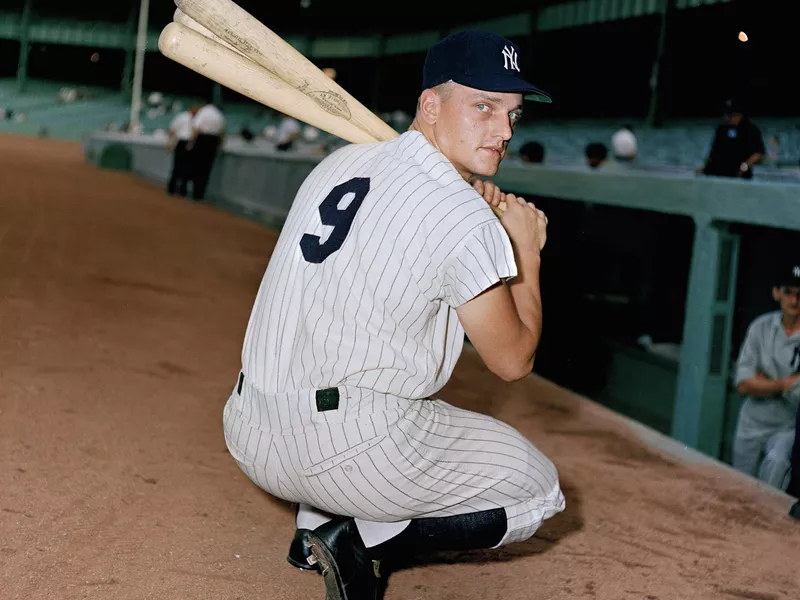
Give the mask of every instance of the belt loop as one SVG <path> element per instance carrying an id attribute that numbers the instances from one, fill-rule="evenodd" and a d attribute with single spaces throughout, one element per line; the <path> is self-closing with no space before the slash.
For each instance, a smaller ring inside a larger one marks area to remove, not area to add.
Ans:
<path id="1" fill-rule="evenodd" d="M 237 390 L 237 393 L 240 397 L 243 384 L 244 379 L 244 375 L 242 371 L 240 373 Z"/>
<path id="2" fill-rule="evenodd" d="M 340 396 L 338 388 L 329 388 L 325 389 L 316 390 L 316 404 L 318 412 L 324 412 L 338 409 Z"/>

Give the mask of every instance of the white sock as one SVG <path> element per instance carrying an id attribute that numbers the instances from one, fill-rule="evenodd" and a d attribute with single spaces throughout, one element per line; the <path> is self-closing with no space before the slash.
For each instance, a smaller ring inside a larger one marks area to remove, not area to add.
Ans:
<path id="1" fill-rule="evenodd" d="M 299 507 L 296 518 L 296 527 L 299 529 L 306 529 L 313 530 L 322 525 L 332 520 L 333 517 L 327 513 L 318 510 L 306 504 L 300 504 Z"/>
<path id="2" fill-rule="evenodd" d="M 397 522 L 374 522 L 355 519 L 356 525 L 365 547 L 370 548 L 376 546 L 397 536 L 408 527 L 412 521 L 408 520 Z"/>

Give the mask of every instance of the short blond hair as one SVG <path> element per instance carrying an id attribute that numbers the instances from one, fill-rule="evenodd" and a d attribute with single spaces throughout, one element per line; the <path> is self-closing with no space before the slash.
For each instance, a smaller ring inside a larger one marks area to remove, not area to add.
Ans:
<path id="1" fill-rule="evenodd" d="M 435 86 L 431 88 L 434 91 L 443 99 L 447 99 L 451 94 L 456 83 L 451 80 Z M 420 107 L 421 94 L 418 98 L 416 108 L 416 112 L 418 115 Z"/>

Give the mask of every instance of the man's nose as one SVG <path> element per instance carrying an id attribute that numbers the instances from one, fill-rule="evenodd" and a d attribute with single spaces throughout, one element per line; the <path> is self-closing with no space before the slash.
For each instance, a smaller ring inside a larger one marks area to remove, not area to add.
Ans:
<path id="1" fill-rule="evenodd" d="M 511 125 L 510 117 L 507 116 L 503 117 L 498 117 L 496 125 L 496 129 L 495 134 L 499 137 L 501 137 L 504 142 L 508 142 L 511 138 L 513 134 L 513 128 Z"/>

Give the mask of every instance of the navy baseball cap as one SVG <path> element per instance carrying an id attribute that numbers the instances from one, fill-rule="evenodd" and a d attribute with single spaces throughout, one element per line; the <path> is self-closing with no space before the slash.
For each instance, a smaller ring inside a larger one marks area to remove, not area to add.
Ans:
<path id="1" fill-rule="evenodd" d="M 782 265 L 776 270 L 775 279 L 775 283 L 776 287 L 800 287 L 800 262 L 790 262 L 787 264 Z"/>
<path id="2" fill-rule="evenodd" d="M 473 30 L 451 34 L 432 46 L 428 52 L 423 69 L 423 89 L 427 89 L 446 82 L 451 81 L 476 89 L 487 91 L 521 93 L 525 99 L 551 104 L 552 100 L 548 94 L 528 82 L 522 77 L 519 65 L 519 49 L 516 44 L 498 35 L 486 32 Z"/>

